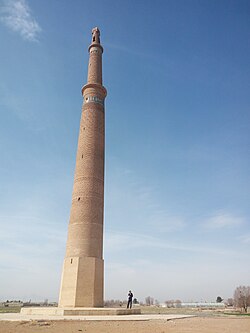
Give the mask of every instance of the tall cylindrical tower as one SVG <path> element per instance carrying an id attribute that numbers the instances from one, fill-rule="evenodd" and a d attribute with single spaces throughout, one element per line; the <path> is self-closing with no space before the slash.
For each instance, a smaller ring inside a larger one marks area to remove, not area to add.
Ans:
<path id="1" fill-rule="evenodd" d="M 103 49 L 100 43 L 100 32 L 98 28 L 92 29 L 92 41 L 89 47 L 89 55 L 88 78 L 87 84 L 82 87 L 83 102 L 78 143 L 71 209 L 65 258 L 63 268 L 59 301 L 59 307 L 99 307 L 103 306 L 103 275 L 104 270 L 103 253 L 103 221 L 104 199 L 104 154 L 105 150 L 104 113 L 104 102 L 106 95 L 106 90 L 102 85 L 102 57 Z"/>

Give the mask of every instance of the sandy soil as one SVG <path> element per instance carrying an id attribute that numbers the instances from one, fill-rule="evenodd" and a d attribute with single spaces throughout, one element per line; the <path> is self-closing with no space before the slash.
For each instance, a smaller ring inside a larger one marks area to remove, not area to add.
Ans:
<path id="1" fill-rule="evenodd" d="M 4 321 L 0 322 L 0 333 L 34 333 L 38 332 L 51 333 L 76 333 L 80 332 L 95 333 L 175 333 L 250 333 L 250 318 L 241 318 L 237 317 L 223 318 L 218 317 L 208 318 L 197 317 L 195 318 L 190 318 L 166 321 L 164 320 L 136 321 L 97 321 L 44 321 L 16 322 Z"/>

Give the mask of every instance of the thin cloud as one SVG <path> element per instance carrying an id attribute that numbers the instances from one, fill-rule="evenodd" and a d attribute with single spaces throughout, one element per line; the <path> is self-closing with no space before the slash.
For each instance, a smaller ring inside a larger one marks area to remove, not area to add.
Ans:
<path id="1" fill-rule="evenodd" d="M 151 217 L 150 215 L 150 219 L 149 223 L 152 227 L 157 228 L 158 232 L 164 233 L 165 232 L 173 232 L 182 230 L 186 227 L 186 223 L 182 217 L 172 215 L 163 210 L 155 210 L 154 215 L 153 213 Z"/>
<path id="2" fill-rule="evenodd" d="M 214 246 L 208 247 L 200 245 L 195 246 L 191 244 L 182 244 L 174 242 L 169 241 L 164 241 L 158 238 L 141 234 L 120 233 L 120 232 L 107 231 L 105 237 L 105 251 L 112 253 L 113 252 L 124 251 L 128 244 L 130 244 L 129 248 L 134 250 L 139 249 L 146 249 L 171 250 L 186 252 L 195 253 L 203 253 L 221 255 L 233 255 L 237 254 L 235 251 L 221 248 L 215 248 Z"/>
<path id="3" fill-rule="evenodd" d="M 243 236 L 239 239 L 242 241 L 243 242 L 241 243 L 250 244 L 250 234 L 247 234 Z"/>
<path id="4" fill-rule="evenodd" d="M 11 30 L 20 34 L 23 39 L 27 40 L 32 42 L 37 41 L 38 34 L 41 32 L 41 28 L 37 22 L 32 16 L 31 10 L 26 0 L 4 0 L 4 4 L 1 10 L 1 21 Z"/>
<path id="5" fill-rule="evenodd" d="M 220 229 L 225 228 L 236 227 L 244 223 L 244 219 L 240 217 L 234 216 L 227 213 L 218 213 L 205 221 L 204 226 L 209 229 Z"/>

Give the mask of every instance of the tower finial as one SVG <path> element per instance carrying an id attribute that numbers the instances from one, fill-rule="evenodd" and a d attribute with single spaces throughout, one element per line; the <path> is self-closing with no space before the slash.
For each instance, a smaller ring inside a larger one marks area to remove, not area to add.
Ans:
<path id="1" fill-rule="evenodd" d="M 96 27 L 92 29 L 92 43 L 98 43 L 99 45 L 100 41 L 100 29 L 99 31 L 98 27 Z"/>

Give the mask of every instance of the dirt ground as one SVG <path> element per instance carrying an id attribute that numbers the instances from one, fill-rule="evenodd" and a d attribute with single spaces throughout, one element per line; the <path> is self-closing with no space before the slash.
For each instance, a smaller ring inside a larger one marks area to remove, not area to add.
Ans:
<path id="1" fill-rule="evenodd" d="M 213 317 L 209 318 L 195 317 L 196 318 L 191 318 L 172 320 L 167 321 L 163 320 L 137 321 L 54 321 L 41 321 L 19 322 L 4 321 L 0 322 L 0 333 L 35 333 L 39 332 L 50 333 L 77 333 L 81 332 L 86 333 L 154 333 L 250 333 L 250 318 L 245 318 L 233 317 L 227 318 L 223 317 Z"/>

